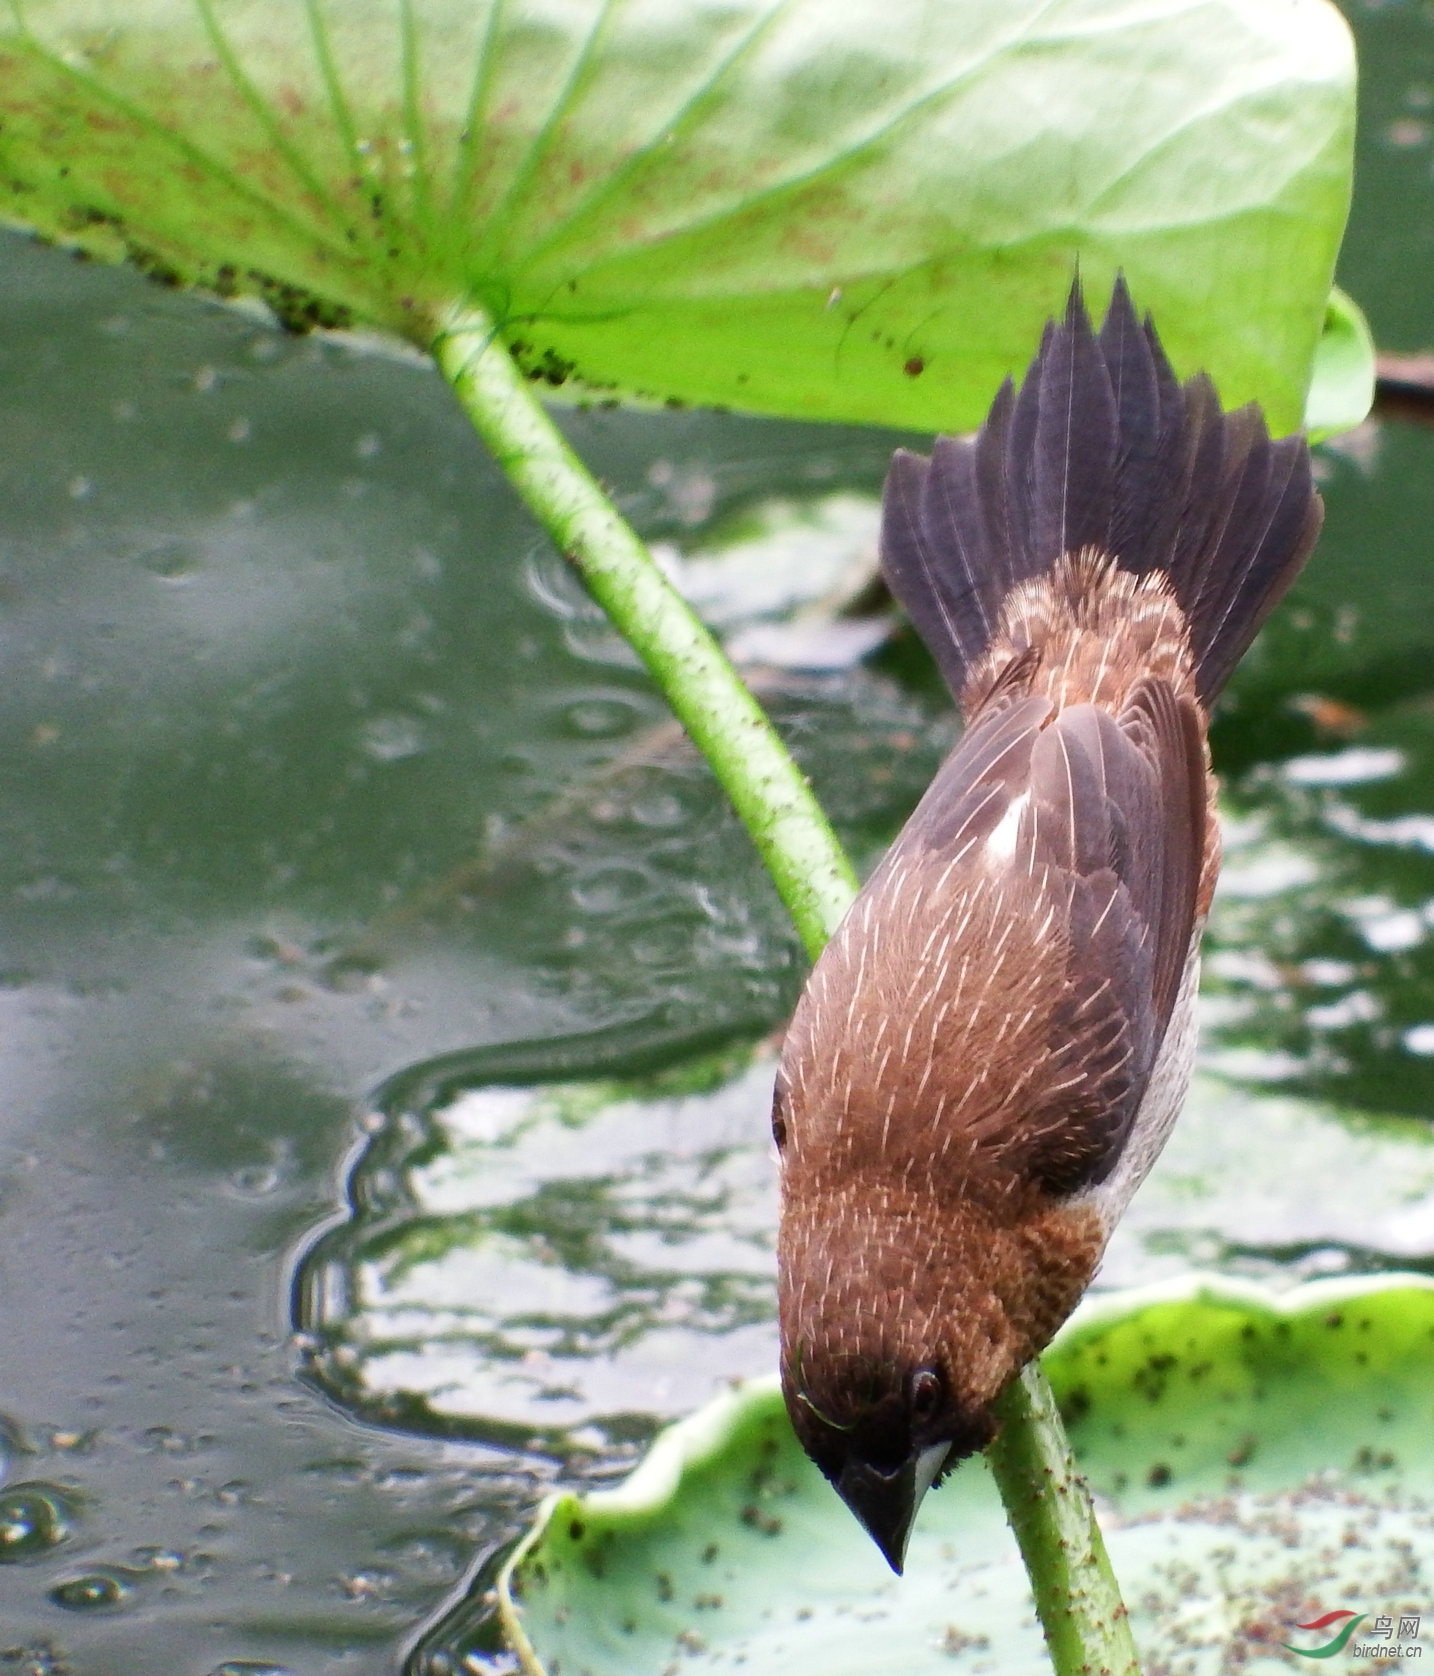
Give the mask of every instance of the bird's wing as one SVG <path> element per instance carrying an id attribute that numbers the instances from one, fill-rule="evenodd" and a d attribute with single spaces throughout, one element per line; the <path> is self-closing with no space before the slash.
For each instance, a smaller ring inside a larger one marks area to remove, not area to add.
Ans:
<path id="1" fill-rule="evenodd" d="M 1064 914 L 1066 954 L 1041 1073 L 1029 1089 L 1022 1122 L 1008 1131 L 1010 1145 L 1051 1191 L 1071 1191 L 1103 1180 L 1113 1167 L 1128 1137 L 1173 1010 L 1192 937 L 1204 847 L 1207 791 L 1199 720 L 1192 701 L 1179 698 L 1166 682 L 1147 678 L 1136 685 L 1119 717 L 1089 704 L 1062 709 L 1035 741 L 1030 760 L 1029 800 L 1021 817 L 1015 861 L 1043 883 L 1046 901 Z"/>
<path id="2" fill-rule="evenodd" d="M 1014 699 L 977 719 L 949 758 L 870 889 L 878 899 L 869 920 L 908 920 L 905 936 L 924 957 L 901 962 L 912 979 L 894 1007 L 916 1021 L 910 1034 L 940 1066 L 927 1086 L 958 1087 L 940 1117 L 986 1158 L 1062 1194 L 1104 1180 L 1121 1154 L 1170 1019 L 1193 933 L 1207 810 L 1203 749 L 1196 707 L 1161 680 L 1139 681 L 1119 716 L 1087 703 L 1055 709 L 1045 697 Z"/>
<path id="3" fill-rule="evenodd" d="M 1003 702 L 1003 695 L 995 692 L 978 719 L 962 735 L 892 850 L 893 860 L 914 849 L 927 852 L 943 863 L 968 852 L 973 843 L 987 838 L 1028 784 L 1033 750 L 1055 707 L 1048 697 L 1030 696 Z"/>

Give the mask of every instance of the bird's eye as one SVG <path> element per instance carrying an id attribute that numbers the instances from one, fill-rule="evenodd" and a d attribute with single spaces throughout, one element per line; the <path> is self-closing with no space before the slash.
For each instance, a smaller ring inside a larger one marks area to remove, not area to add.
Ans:
<path id="1" fill-rule="evenodd" d="M 771 1124 L 774 1141 L 779 1152 L 785 1149 L 787 1137 L 787 1128 L 783 1110 L 783 1098 L 779 1089 L 774 1096 Z"/>
<path id="2" fill-rule="evenodd" d="M 924 1367 L 919 1369 L 910 1377 L 909 1400 L 912 1417 L 918 1421 L 925 1421 L 934 1417 L 944 1398 L 944 1384 L 940 1373 L 934 1368 Z"/>

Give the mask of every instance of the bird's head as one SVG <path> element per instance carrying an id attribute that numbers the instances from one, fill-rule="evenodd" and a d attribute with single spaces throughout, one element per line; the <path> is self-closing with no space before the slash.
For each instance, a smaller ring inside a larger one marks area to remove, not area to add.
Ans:
<path id="1" fill-rule="evenodd" d="M 915 1515 L 927 1491 L 956 1463 L 987 1446 L 997 1431 L 991 1405 L 1024 1360 L 1024 1347 L 980 1272 L 954 1272 L 897 1206 L 884 1210 L 869 1200 L 849 1217 L 829 1202 L 815 1218 L 789 1206 L 783 1219 L 780 1300 L 783 1396 L 800 1443 L 874 1540 L 893 1569 L 900 1574 Z"/>
<path id="2" fill-rule="evenodd" d="M 970 1410 L 959 1401 L 939 1353 L 915 1363 L 911 1357 L 885 1357 L 873 1362 L 830 1357 L 796 1346 L 796 1376 L 783 1380 L 787 1407 L 801 1444 L 876 1543 L 893 1570 L 900 1575 L 915 1516 L 927 1491 L 961 1460 L 983 1448 L 997 1429 L 988 1406 Z M 822 1407 L 823 1395 L 833 1408 Z"/>

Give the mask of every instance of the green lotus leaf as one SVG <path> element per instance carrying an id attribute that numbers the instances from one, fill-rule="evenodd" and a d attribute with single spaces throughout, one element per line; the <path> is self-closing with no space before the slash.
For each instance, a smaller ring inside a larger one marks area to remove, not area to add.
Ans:
<path id="1" fill-rule="evenodd" d="M 1361 310 L 1348 295 L 1336 286 L 1331 292 L 1305 408 L 1305 426 L 1313 440 L 1321 440 L 1350 429 L 1369 413 L 1374 399 L 1375 371 L 1375 348 L 1373 336 Z"/>
<path id="2" fill-rule="evenodd" d="M 1195 1673 L 1290 1668 L 1282 1643 L 1315 1650 L 1334 1637 L 1297 1628 L 1334 1609 L 1368 1614 L 1352 1651 L 1371 1639 L 1377 1619 L 1427 1613 L 1434 1499 L 1434 1282 L 1402 1276 L 1320 1282 L 1275 1297 L 1247 1284 L 1191 1282 L 1107 1298 L 1082 1310 L 1044 1358 L 1081 1464 L 1102 1506 L 1107 1541 L 1147 1667 Z M 826 1676 L 931 1671 L 1042 1672 L 1048 1667 L 1024 1572 L 984 1461 L 966 1463 L 923 1507 L 903 1578 L 896 1579 L 795 1443 L 774 1383 L 739 1386 L 664 1433 L 632 1478 L 614 1490 L 552 1496 L 499 1580 L 504 1621 L 527 1663 L 554 1676 L 639 1676 L 740 1667 L 748 1675 L 818 1669 Z"/>
<path id="3" fill-rule="evenodd" d="M 291 325 L 373 325 L 428 346 L 446 309 L 475 299 L 489 309 L 527 371 L 552 385 L 793 415 L 955 430 L 976 423 L 1005 372 L 1022 365 L 1077 266 L 1098 301 L 1122 267 L 1184 374 L 1207 366 L 1228 404 L 1259 398 L 1278 432 L 1301 423 L 1351 186 L 1355 61 L 1346 25 L 1327 0 L 586 0 L 69 0 L 12 0 L 0 20 L 0 214 L 101 257 L 132 259 L 161 277 L 264 297 Z"/>

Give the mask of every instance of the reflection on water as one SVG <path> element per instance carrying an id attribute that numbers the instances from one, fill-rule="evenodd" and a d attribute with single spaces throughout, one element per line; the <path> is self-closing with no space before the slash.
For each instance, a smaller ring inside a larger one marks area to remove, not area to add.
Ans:
<path id="1" fill-rule="evenodd" d="M 1227 859 L 1211 930 L 1206 989 L 1213 1002 L 1207 1020 L 1207 1063 L 1237 1075 L 1320 1096 L 1362 1110 L 1434 1116 L 1434 703 L 1422 697 L 1358 719 L 1357 740 L 1250 769 L 1227 789 Z"/>
<path id="2" fill-rule="evenodd" d="M 762 1372 L 770 1365 L 775 1187 L 766 1122 L 774 1067 L 772 1055 L 739 1048 L 646 1082 L 484 1086 L 442 1099 L 428 1112 L 405 1100 L 378 1103 L 384 1138 L 359 1162 L 352 1185 L 356 1215 L 323 1239 L 301 1268 L 302 1326 L 312 1341 L 310 1372 L 338 1397 L 369 1417 L 461 1431 L 497 1442 L 599 1457 L 608 1470 L 659 1423 L 701 1404 L 720 1380 Z M 409 1142 L 395 1153 L 395 1129 Z"/>

